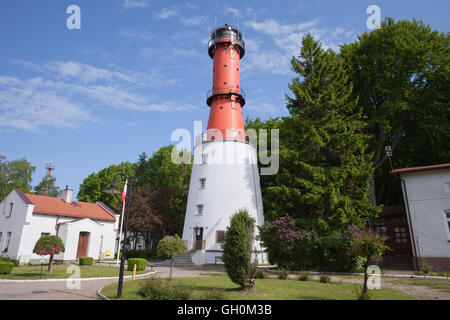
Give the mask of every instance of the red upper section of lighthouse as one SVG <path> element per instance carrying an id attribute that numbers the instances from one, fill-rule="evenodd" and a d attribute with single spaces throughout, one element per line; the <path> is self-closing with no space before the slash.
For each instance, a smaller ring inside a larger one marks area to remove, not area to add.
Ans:
<path id="1" fill-rule="evenodd" d="M 245 55 L 245 44 L 239 31 L 227 25 L 217 29 L 211 34 L 211 38 L 208 45 L 208 52 L 210 56 L 214 60 L 213 67 L 213 89 L 208 93 L 207 104 L 211 107 L 207 129 L 208 140 L 221 139 L 232 139 L 245 140 L 245 131 L 241 108 L 245 105 L 245 100 L 243 92 L 240 86 L 239 70 L 240 66 L 240 59 Z"/>

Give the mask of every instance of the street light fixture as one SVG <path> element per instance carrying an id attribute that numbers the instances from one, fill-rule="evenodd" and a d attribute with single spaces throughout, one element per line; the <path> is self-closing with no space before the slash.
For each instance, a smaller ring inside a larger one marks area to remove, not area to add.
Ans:
<path id="1" fill-rule="evenodd" d="M 391 171 L 394 170 L 393 167 L 391 158 L 393 154 L 392 151 L 392 149 L 390 145 L 384 147 L 386 155 L 389 159 L 391 170 Z"/>
<path id="2" fill-rule="evenodd" d="M 122 192 L 116 189 L 115 184 L 115 178 L 120 175 L 126 178 L 126 181 L 128 181 L 127 186 L 125 203 L 126 207 L 125 221 L 124 234 L 122 245 L 123 247 L 122 251 L 122 255 L 120 265 L 119 280 L 118 285 L 117 298 L 121 298 L 122 292 L 123 281 L 124 271 L 125 253 L 124 251 L 127 234 L 130 205 L 130 201 L 132 188 L 132 181 L 126 174 L 122 173 L 118 173 L 114 175 L 112 183 L 110 188 L 104 191 L 105 193 L 112 194 L 121 194 Z"/>

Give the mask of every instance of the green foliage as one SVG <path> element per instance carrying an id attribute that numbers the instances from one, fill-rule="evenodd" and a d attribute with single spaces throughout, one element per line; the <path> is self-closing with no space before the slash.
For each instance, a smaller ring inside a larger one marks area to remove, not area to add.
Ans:
<path id="1" fill-rule="evenodd" d="M 149 260 L 150 256 L 148 252 L 144 250 L 130 250 L 126 252 L 126 256 L 129 258 L 139 258 Z"/>
<path id="2" fill-rule="evenodd" d="M 253 273 L 254 267 L 251 262 L 252 249 L 254 238 L 254 227 L 255 223 L 254 219 L 250 217 L 248 213 L 245 209 L 241 209 L 230 218 L 230 224 L 227 228 L 223 245 L 223 252 L 222 259 L 224 263 L 227 274 L 231 280 L 233 282 L 244 288 L 251 288 L 251 283 L 250 281 L 253 277 Z"/>
<path id="3" fill-rule="evenodd" d="M 215 289 L 209 290 L 204 293 L 200 298 L 200 300 L 227 300 L 228 298 L 224 289 L 216 288 Z"/>
<path id="4" fill-rule="evenodd" d="M 0 201 L 2 201 L 12 190 L 16 188 L 21 189 L 25 193 L 29 193 L 32 188 L 31 184 L 32 179 L 32 175 L 36 168 L 29 163 L 25 158 L 18 160 L 8 161 L 4 161 L 5 157 L 0 156 Z"/>
<path id="5" fill-rule="evenodd" d="M 158 278 L 152 277 L 144 282 L 140 287 L 138 293 L 144 297 L 150 300 L 187 300 L 191 298 L 193 290 L 191 287 L 181 285 L 175 282 L 162 280 Z"/>
<path id="6" fill-rule="evenodd" d="M 147 260 L 146 259 L 138 258 L 130 258 L 126 261 L 128 261 L 128 271 L 133 271 L 134 269 L 134 265 L 136 264 L 137 271 L 141 271 L 145 270 L 147 264 Z"/>
<path id="7" fill-rule="evenodd" d="M 51 197 L 58 197 L 61 195 L 61 191 L 59 187 L 55 186 L 56 178 L 52 176 L 45 176 L 38 185 L 35 186 L 34 189 L 35 194 L 40 195 L 45 195 Z"/>
<path id="8" fill-rule="evenodd" d="M 254 276 L 255 279 L 265 279 L 266 277 L 266 272 L 262 270 L 259 270 L 259 269 L 255 271 Z"/>
<path id="9" fill-rule="evenodd" d="M 92 265 L 93 263 L 93 257 L 79 257 L 79 265 Z"/>
<path id="10" fill-rule="evenodd" d="M 298 277 L 298 280 L 303 281 L 309 281 L 310 279 L 310 273 L 306 271 L 305 272 L 301 272 Z"/>
<path id="11" fill-rule="evenodd" d="M 48 236 L 42 236 L 42 237 L 38 239 L 33 250 L 33 253 L 44 256 L 47 255 L 52 255 L 58 254 L 65 251 L 65 247 L 63 243 L 62 239 L 55 235 L 50 235 Z"/>
<path id="12" fill-rule="evenodd" d="M 402 204 L 401 187 L 394 177 L 388 174 L 390 169 L 384 156 L 384 146 L 392 144 L 394 167 L 407 167 L 450 162 L 450 141 L 449 110 L 450 92 L 449 82 L 450 70 L 449 66 L 450 50 L 448 33 L 433 30 L 421 21 L 396 20 L 387 17 L 378 29 L 363 33 L 354 43 L 346 44 L 341 47 L 341 56 L 345 59 L 351 81 L 354 87 L 352 97 L 359 97 L 358 104 L 362 109 L 361 117 L 367 124 L 366 131 L 373 136 L 369 143 L 368 153 L 372 153 L 374 165 L 377 169 L 375 173 L 376 195 L 379 203 Z"/>
<path id="13" fill-rule="evenodd" d="M 157 252 L 159 257 L 164 258 L 172 258 L 177 254 L 182 253 L 187 251 L 187 248 L 185 244 L 180 238 L 177 234 L 174 236 L 165 236 L 158 244 Z"/>
<path id="14" fill-rule="evenodd" d="M 432 267 L 429 265 L 424 261 L 421 264 L 421 269 L 424 274 L 428 274 L 432 272 Z"/>
<path id="15" fill-rule="evenodd" d="M 10 262 L 0 262 L 0 274 L 8 274 L 12 271 L 14 267 L 14 263 Z"/>
<path id="16" fill-rule="evenodd" d="M 367 220 L 374 217 L 380 209 L 372 207 L 369 198 L 369 183 L 373 170 L 367 150 L 370 136 L 364 132 L 366 124 L 361 119 L 361 109 L 357 103 L 357 98 L 351 97 L 352 87 L 343 59 L 330 49 L 325 51 L 319 42 L 314 40 L 309 34 L 303 38 L 300 56 L 291 59 L 292 70 L 298 75 L 288 87 L 294 96 L 287 96 L 287 107 L 291 116 L 283 118 L 280 126 L 280 170 L 263 192 L 265 197 L 264 208 L 269 221 L 279 217 L 283 213 L 287 213 L 296 219 L 303 229 L 314 230 L 320 234 L 328 234 L 333 231 L 340 231 L 349 224 L 365 225 Z"/>
<path id="17" fill-rule="evenodd" d="M 330 276 L 325 274 L 321 274 L 319 280 L 320 283 L 329 283 L 331 282 L 331 278 Z"/>
<path id="18" fill-rule="evenodd" d="M 78 200 L 88 202 L 94 203 L 98 201 L 102 202 L 110 208 L 114 209 L 121 208 L 121 194 L 115 194 L 113 195 L 105 193 L 104 190 L 110 189 L 114 175 L 118 173 L 125 173 L 130 177 L 134 177 L 134 171 L 137 165 L 127 162 L 123 162 L 118 165 L 112 165 L 99 171 L 98 173 L 93 173 L 83 180 L 77 196 Z M 117 190 L 122 190 L 125 184 L 125 178 L 121 176 L 117 176 L 115 180 Z"/>

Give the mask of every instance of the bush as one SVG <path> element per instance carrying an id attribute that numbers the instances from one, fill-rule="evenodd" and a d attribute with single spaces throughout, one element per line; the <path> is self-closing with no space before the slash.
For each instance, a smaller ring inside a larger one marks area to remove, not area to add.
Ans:
<path id="1" fill-rule="evenodd" d="M 150 256 L 150 253 L 144 250 L 131 250 L 126 252 L 126 257 L 127 259 L 132 258 L 139 258 L 149 260 Z M 116 252 L 115 257 L 117 257 L 117 253 Z"/>
<path id="2" fill-rule="evenodd" d="M 223 252 L 222 259 L 224 263 L 227 274 L 231 281 L 245 289 L 247 288 L 251 288 L 253 284 L 250 280 L 253 276 L 253 269 L 254 267 L 251 262 L 251 256 L 254 237 L 254 228 L 255 222 L 253 218 L 249 216 L 248 212 L 244 209 L 233 214 L 230 220 L 230 224 L 227 228 L 223 245 Z"/>
<path id="3" fill-rule="evenodd" d="M 0 262 L 0 274 L 9 274 L 12 270 L 14 267 L 14 263 L 10 262 Z"/>
<path id="4" fill-rule="evenodd" d="M 432 267 L 425 262 L 422 262 L 421 267 L 421 269 L 424 274 L 428 274 L 432 271 Z"/>
<path id="5" fill-rule="evenodd" d="M 8 256 L 0 256 L 0 262 L 11 262 L 11 258 Z"/>
<path id="6" fill-rule="evenodd" d="M 308 272 L 301 272 L 298 277 L 298 280 L 303 281 L 308 281 L 310 278 L 310 273 Z"/>
<path id="7" fill-rule="evenodd" d="M 138 293 L 144 297 L 151 300 L 187 300 L 191 298 L 193 290 L 191 287 L 183 286 L 178 283 L 170 281 L 164 281 L 158 278 L 153 277 L 144 282 L 139 288 Z"/>
<path id="8" fill-rule="evenodd" d="M 319 281 L 322 283 L 330 283 L 331 281 L 331 280 L 330 276 L 326 275 L 327 274 L 322 274 L 320 277 Z"/>
<path id="9" fill-rule="evenodd" d="M 79 257 L 79 265 L 92 265 L 93 263 L 93 258 L 91 257 Z"/>
<path id="10" fill-rule="evenodd" d="M 134 266 L 136 263 L 137 269 L 135 270 L 139 271 L 141 271 L 145 270 L 147 264 L 147 260 L 146 259 L 138 258 L 130 258 L 126 261 L 128 261 L 128 266 L 127 270 L 129 271 L 133 271 L 134 270 Z"/>
<path id="11" fill-rule="evenodd" d="M 289 273 L 285 270 L 281 270 L 283 271 L 279 274 L 278 278 L 282 280 L 286 280 L 288 279 L 288 275 Z"/>
<path id="12" fill-rule="evenodd" d="M 19 260 L 15 259 L 11 259 L 11 261 L 14 265 L 14 267 L 18 267 L 19 265 Z"/>
<path id="13" fill-rule="evenodd" d="M 256 270 L 254 274 L 254 278 L 257 279 L 264 279 L 266 278 L 266 274 L 265 271 L 261 270 Z"/>

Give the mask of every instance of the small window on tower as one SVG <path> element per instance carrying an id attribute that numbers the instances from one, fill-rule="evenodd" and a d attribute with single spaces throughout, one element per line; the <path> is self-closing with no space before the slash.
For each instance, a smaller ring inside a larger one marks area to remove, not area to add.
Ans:
<path id="1" fill-rule="evenodd" d="M 227 67 L 226 63 L 224 66 L 225 67 Z"/>
<path id="2" fill-rule="evenodd" d="M 208 156 L 207 154 L 202 154 L 202 164 L 207 164 Z"/>
<path id="3" fill-rule="evenodd" d="M 197 207 L 197 215 L 203 215 L 203 210 L 204 212 L 203 208 L 204 210 L 204 205 L 202 204 L 198 204 Z"/>
<path id="4" fill-rule="evenodd" d="M 202 188 L 205 188 L 206 182 L 206 178 L 201 178 L 199 179 L 200 183 L 200 187 Z"/>
<path id="5" fill-rule="evenodd" d="M 227 82 L 224 82 L 224 85 L 227 85 Z"/>

